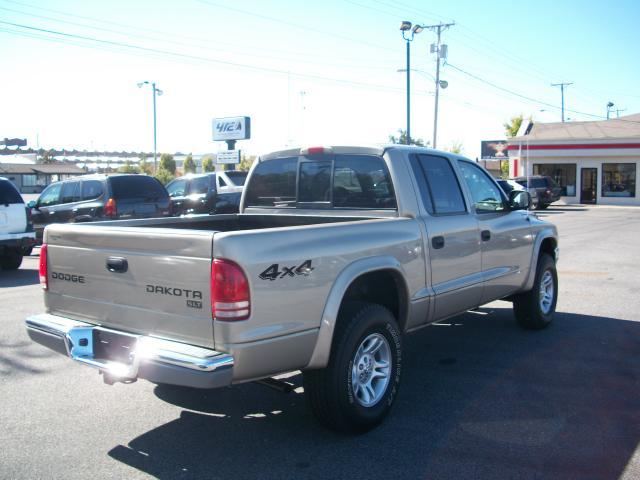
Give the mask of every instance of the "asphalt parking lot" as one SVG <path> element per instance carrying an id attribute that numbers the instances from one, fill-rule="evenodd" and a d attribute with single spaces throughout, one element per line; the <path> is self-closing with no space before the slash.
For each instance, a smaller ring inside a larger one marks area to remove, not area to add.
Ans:
<path id="1" fill-rule="evenodd" d="M 559 269 L 560 294 L 555 324 L 540 333 L 519 330 L 507 302 L 496 302 L 441 324 L 431 326 L 406 338 L 403 383 L 395 408 L 383 426 L 361 437 L 338 436 L 321 428 L 306 409 L 301 389 L 287 395 L 254 383 L 213 391 L 161 387 L 142 381 L 129 385 L 105 386 L 97 373 L 30 342 L 23 327 L 24 317 L 44 310 L 38 279 L 36 250 L 17 272 L 0 273 L 0 478 L 279 478 L 591 479 L 640 479 L 640 241 L 640 208 L 553 206 L 538 215 L 557 224 L 562 239 Z M 289 378 L 300 386 L 300 375 Z"/>

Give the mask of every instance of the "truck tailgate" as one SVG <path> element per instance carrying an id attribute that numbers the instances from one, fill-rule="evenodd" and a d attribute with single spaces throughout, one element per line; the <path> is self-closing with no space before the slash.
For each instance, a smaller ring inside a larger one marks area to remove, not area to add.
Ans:
<path id="1" fill-rule="evenodd" d="M 170 339 L 205 347 L 213 347 L 214 343 L 210 298 L 211 259 L 214 231 L 182 230 L 179 236 L 171 229 L 132 227 L 120 228 L 72 224 L 62 224 L 49 226 L 44 234 L 47 245 L 49 293 L 45 299 L 49 313 L 56 314 L 118 330 Z"/>

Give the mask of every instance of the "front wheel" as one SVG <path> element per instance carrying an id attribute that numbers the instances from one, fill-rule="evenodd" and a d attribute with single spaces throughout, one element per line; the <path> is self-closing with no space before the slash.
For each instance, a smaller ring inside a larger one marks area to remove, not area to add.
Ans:
<path id="1" fill-rule="evenodd" d="M 396 320 L 389 310 L 379 305 L 361 302 L 353 302 L 344 307 L 337 324 L 329 363 L 326 368 L 304 371 L 304 386 L 307 403 L 318 420 L 332 430 L 349 433 L 360 433 L 371 429 L 381 423 L 391 408 L 399 387 L 401 370 L 401 336 Z"/>
<path id="2" fill-rule="evenodd" d="M 547 254 L 542 254 L 538 260 L 533 289 L 528 292 L 516 295 L 513 302 L 514 313 L 517 321 L 524 329 L 542 329 L 548 326 L 552 322 L 558 297 L 558 280 L 555 262 L 551 256 Z"/>

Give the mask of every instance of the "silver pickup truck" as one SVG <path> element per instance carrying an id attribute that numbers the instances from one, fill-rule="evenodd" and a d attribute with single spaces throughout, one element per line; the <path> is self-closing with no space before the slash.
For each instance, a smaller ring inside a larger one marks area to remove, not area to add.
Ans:
<path id="1" fill-rule="evenodd" d="M 542 329 L 551 323 L 557 301 L 558 238 L 556 228 L 528 212 L 530 197 L 527 191 L 513 191 L 509 198 L 481 166 L 458 155 L 423 148 L 394 145 L 382 148 L 344 147 L 319 147 L 281 151 L 262 156 L 251 169 L 238 214 L 114 221 L 107 223 L 52 225 L 46 228 L 40 259 L 40 278 L 45 294 L 46 313 L 27 317 L 26 326 L 31 339 L 100 371 L 108 383 L 144 378 L 152 382 L 210 389 L 265 378 L 302 369 L 305 395 L 317 419 L 332 429 L 350 432 L 366 431 L 381 422 L 394 402 L 401 379 L 403 337 L 407 333 L 497 299 L 513 301 L 515 318 L 523 328 Z"/>

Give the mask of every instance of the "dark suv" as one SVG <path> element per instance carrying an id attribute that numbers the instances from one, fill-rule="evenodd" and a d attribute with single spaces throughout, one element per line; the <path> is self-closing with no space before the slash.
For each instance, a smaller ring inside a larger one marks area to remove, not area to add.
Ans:
<path id="1" fill-rule="evenodd" d="M 163 185 L 155 177 L 133 174 L 117 174 L 115 175 L 89 175 L 53 183 L 44 190 L 36 201 L 29 202 L 38 243 L 41 243 L 44 229 L 48 224 L 56 223 L 84 222 L 121 219 L 170 216 L 171 202 Z"/>
<path id="2" fill-rule="evenodd" d="M 536 190 L 538 199 L 537 208 L 541 209 L 545 209 L 554 202 L 560 199 L 562 190 L 562 188 L 556 184 L 550 176 L 533 175 L 528 177 L 520 177 L 514 178 L 514 180 L 529 190 L 534 189 Z"/>
<path id="3" fill-rule="evenodd" d="M 223 174 L 218 175 L 212 172 L 203 174 L 183 176 L 172 181 L 166 187 L 172 202 L 172 210 L 174 215 L 210 213 L 215 214 L 238 213 L 242 187 L 230 186 L 229 178 L 225 181 Z"/>

